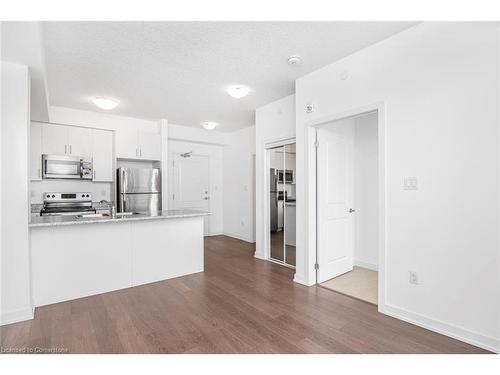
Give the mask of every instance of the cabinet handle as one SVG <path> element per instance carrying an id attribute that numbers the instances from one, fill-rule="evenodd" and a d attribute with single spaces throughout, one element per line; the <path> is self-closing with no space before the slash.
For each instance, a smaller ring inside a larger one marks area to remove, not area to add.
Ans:
<path id="1" fill-rule="evenodd" d="M 138 157 L 138 149 L 136 147 L 136 157 Z"/>
<path id="2" fill-rule="evenodd" d="M 69 148 L 69 153 L 72 154 L 72 146 L 70 143 Z"/>
<path id="3" fill-rule="evenodd" d="M 38 177 L 41 178 L 41 169 L 39 166 L 38 171 Z"/>
<path id="4" fill-rule="evenodd" d="M 65 154 L 67 154 L 67 146 L 65 143 Z"/>
<path id="5" fill-rule="evenodd" d="M 93 180 L 97 179 L 96 178 L 96 172 L 94 168 L 93 173 Z"/>
<path id="6" fill-rule="evenodd" d="M 139 151 L 140 153 L 140 157 L 142 157 L 142 150 L 140 147 Z"/>

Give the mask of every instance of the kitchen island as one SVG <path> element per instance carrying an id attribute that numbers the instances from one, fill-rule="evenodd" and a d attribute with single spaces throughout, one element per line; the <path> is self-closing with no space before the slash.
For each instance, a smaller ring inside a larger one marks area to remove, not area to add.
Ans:
<path id="1" fill-rule="evenodd" d="M 138 214 L 113 218 L 109 216 L 33 216 L 30 223 L 31 243 L 32 297 L 35 307 L 158 281 L 203 271 L 203 218 L 210 213 L 194 210 L 167 210 L 152 214 Z"/>

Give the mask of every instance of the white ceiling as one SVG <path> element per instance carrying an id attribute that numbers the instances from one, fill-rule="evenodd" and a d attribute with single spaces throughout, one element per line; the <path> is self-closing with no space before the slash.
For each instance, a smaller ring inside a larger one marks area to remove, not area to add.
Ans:
<path id="1" fill-rule="evenodd" d="M 109 96 L 120 100 L 120 105 L 110 113 L 150 119 L 168 118 L 171 123 L 198 127 L 201 121 L 215 121 L 221 124 L 218 130 L 229 131 L 253 125 L 255 108 L 293 93 L 295 79 L 372 44 L 414 25 L 407 22 L 44 22 L 43 30 L 49 98 L 50 104 L 93 111 L 99 110 L 88 100 L 93 96 Z M 233 82 L 250 86 L 254 90 L 247 98 L 233 99 L 225 93 L 224 88 Z M 296 67 L 289 67 L 286 60 L 291 55 L 302 55 L 303 65 Z"/>

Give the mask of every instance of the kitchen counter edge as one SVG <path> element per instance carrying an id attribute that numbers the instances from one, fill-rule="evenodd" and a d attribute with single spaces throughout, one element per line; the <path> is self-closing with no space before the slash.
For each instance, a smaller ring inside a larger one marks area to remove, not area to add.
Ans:
<path id="1" fill-rule="evenodd" d="M 163 220 L 168 219 L 183 218 L 203 216 L 211 215 L 210 212 L 195 210 L 166 210 L 153 215 L 149 214 L 141 214 L 133 216 L 128 216 L 119 218 L 103 217 L 95 218 L 97 217 L 89 218 L 78 218 L 75 216 L 32 216 L 29 228 L 76 225 L 87 224 L 114 223 L 118 223 L 132 221 Z"/>

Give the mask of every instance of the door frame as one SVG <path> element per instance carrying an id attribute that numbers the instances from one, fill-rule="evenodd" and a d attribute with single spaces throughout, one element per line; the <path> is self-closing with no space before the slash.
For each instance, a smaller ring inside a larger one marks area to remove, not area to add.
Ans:
<path id="1" fill-rule="evenodd" d="M 270 219 L 269 214 L 270 210 L 269 187 L 270 187 L 269 172 L 270 162 L 267 156 L 268 150 L 274 148 L 287 145 L 296 143 L 296 139 L 295 136 L 289 136 L 276 139 L 270 140 L 264 143 L 264 151 L 263 149 L 264 156 L 263 158 L 265 163 L 264 186 L 265 190 L 264 199 L 264 229 L 265 227 L 264 236 L 264 256 L 267 261 L 284 266 L 289 268 L 296 269 L 296 266 L 289 265 L 283 262 L 283 263 L 276 260 L 271 259 L 270 254 L 271 245 L 270 226 Z"/>
<path id="2" fill-rule="evenodd" d="M 171 155 L 170 160 L 172 160 L 171 169 L 171 173 L 169 173 L 169 186 L 168 203 L 170 208 L 175 209 L 174 205 L 175 205 L 173 197 L 176 191 L 175 168 L 179 168 L 175 164 L 176 157 L 186 153 L 174 151 L 169 154 Z M 211 155 L 203 153 L 196 153 L 191 151 L 191 156 L 199 156 L 206 157 L 208 161 L 209 168 L 208 179 L 208 193 L 209 197 L 208 202 L 208 209 L 211 213 L 212 205 L 212 195 L 210 174 L 211 160 Z M 207 225 L 206 231 L 207 233 L 203 236 L 208 236 L 212 235 L 210 231 L 210 216 L 208 216 L 206 221 Z"/>
<path id="3" fill-rule="evenodd" d="M 332 122 L 357 116 L 371 112 L 377 111 L 378 115 L 378 185 L 379 189 L 378 194 L 379 199 L 378 210 L 379 227 L 378 250 L 378 311 L 383 312 L 386 305 L 386 281 L 387 273 L 386 254 L 387 250 L 386 246 L 387 240 L 387 208 L 386 204 L 387 200 L 386 156 L 387 152 L 386 116 L 385 105 L 383 101 L 323 117 L 307 124 L 309 135 L 309 150 L 313 150 L 313 175 L 310 180 L 312 184 L 311 189 L 314 195 L 314 203 L 311 207 L 311 216 L 314 216 L 314 246 L 315 252 L 313 256 L 314 261 L 312 265 L 316 280 L 316 284 L 318 284 L 318 272 L 315 266 L 319 261 L 319 244 L 318 187 L 318 155 L 316 146 L 317 138 L 317 128 Z"/>

